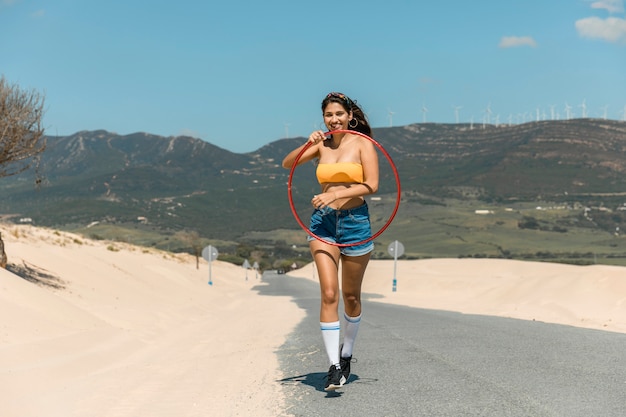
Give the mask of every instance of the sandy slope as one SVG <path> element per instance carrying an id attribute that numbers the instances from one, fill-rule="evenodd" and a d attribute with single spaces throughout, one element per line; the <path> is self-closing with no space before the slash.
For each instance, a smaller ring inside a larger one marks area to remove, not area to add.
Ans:
<path id="1" fill-rule="evenodd" d="M 53 416 L 171 416 L 244 415 L 279 416 L 281 394 L 275 381 L 281 378 L 274 352 L 304 315 L 288 298 L 261 297 L 252 288 L 260 283 L 253 271 L 246 282 L 244 269 L 217 260 L 212 267 L 213 286 L 208 286 L 208 268 L 205 262 L 198 271 L 193 258 L 140 249 L 117 243 L 89 241 L 69 234 L 28 227 L 2 227 L 10 263 L 26 263 L 31 269 L 59 278 L 64 289 L 55 289 L 36 285 L 0 269 L 0 415 L 4 417 Z"/>
<path id="2" fill-rule="evenodd" d="M 626 333 L 626 268 L 600 265 L 582 266 L 494 259 L 433 259 L 429 260 L 399 261 L 396 266 L 397 292 L 392 292 L 394 272 L 393 260 L 371 262 L 367 269 L 362 292 L 383 296 L 370 298 L 373 301 L 398 304 L 422 308 L 446 310 L 470 314 L 490 315 L 540 321 Z M 289 274 L 309 279 L 316 279 L 313 265 Z"/>

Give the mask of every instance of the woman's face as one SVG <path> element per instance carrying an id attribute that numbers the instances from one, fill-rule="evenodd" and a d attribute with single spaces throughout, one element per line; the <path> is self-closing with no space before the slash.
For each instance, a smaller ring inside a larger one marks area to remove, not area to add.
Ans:
<path id="1" fill-rule="evenodd" d="M 338 130 L 347 130 L 349 122 L 352 117 L 351 112 L 346 111 L 344 107 L 340 104 L 335 102 L 331 102 L 325 107 L 323 114 L 324 122 L 329 131 Z"/>

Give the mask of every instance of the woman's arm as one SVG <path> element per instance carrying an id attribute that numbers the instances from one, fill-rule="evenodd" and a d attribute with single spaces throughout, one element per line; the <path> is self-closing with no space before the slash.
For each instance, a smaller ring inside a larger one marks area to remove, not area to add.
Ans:
<path id="1" fill-rule="evenodd" d="M 302 150 L 308 143 L 313 143 L 302 155 L 298 161 L 298 165 L 309 161 L 319 156 L 319 148 L 324 139 L 324 135 L 322 131 L 314 131 L 310 136 L 308 141 L 304 144 L 290 152 L 282 161 L 282 167 L 287 169 L 291 169 L 295 160 L 298 155 Z"/>
<path id="2" fill-rule="evenodd" d="M 295 160 L 297 156 L 302 150 L 308 142 L 290 152 L 282 161 L 282 167 L 287 169 L 291 169 Z M 305 151 L 298 161 L 298 166 L 313 159 L 318 156 L 319 152 L 318 149 L 318 145 L 312 145 Z"/>

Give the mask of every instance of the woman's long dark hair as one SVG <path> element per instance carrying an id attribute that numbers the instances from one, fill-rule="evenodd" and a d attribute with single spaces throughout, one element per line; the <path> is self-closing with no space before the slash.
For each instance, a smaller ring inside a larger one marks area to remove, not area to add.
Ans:
<path id="1" fill-rule="evenodd" d="M 351 125 L 354 125 L 354 121 L 358 122 L 355 127 L 349 126 L 350 131 L 351 130 L 357 131 L 366 135 L 372 137 L 372 131 L 366 116 L 363 111 L 356 102 L 344 94 L 336 92 L 331 92 L 323 99 L 321 106 L 323 113 L 329 103 L 339 103 L 347 111 L 353 113 L 353 120 L 349 121 Z"/>

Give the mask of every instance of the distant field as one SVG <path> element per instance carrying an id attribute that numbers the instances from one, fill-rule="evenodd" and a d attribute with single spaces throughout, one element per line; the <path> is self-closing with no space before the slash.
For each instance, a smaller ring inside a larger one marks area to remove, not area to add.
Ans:
<path id="1" fill-rule="evenodd" d="M 487 204 L 474 200 L 458 200 L 450 199 L 425 204 L 419 202 L 403 201 L 394 220 L 385 232 L 375 240 L 374 259 L 390 258 L 386 247 L 396 239 L 406 248 L 403 258 L 417 259 L 428 258 L 491 257 L 579 264 L 601 264 L 626 266 L 626 237 L 604 230 L 582 217 L 583 207 L 574 208 L 554 203 L 520 203 L 505 205 Z M 198 237 L 194 242 L 183 232 L 171 232 L 153 229 L 149 225 L 99 224 L 88 228 L 82 227 L 71 230 L 92 238 L 117 240 L 176 252 L 183 251 L 192 252 L 194 247 L 203 247 L 211 243 L 220 250 L 220 258 L 236 263 L 252 257 L 263 261 L 264 268 L 306 263 L 311 261 L 305 232 L 298 229 L 282 229 L 264 232 L 250 231 L 236 241 L 214 240 Z M 374 233 L 386 222 L 393 208 L 394 196 L 382 196 L 381 201 L 369 201 Z M 301 215 L 304 221 L 307 215 L 305 210 Z M 294 227 L 295 221 L 287 226 Z"/>
<path id="2" fill-rule="evenodd" d="M 377 242 L 377 254 L 384 257 L 388 243 L 397 240 L 404 244 L 406 257 L 422 258 L 431 257 L 504 257 L 516 259 L 529 259 L 584 264 L 598 263 L 616 265 L 626 265 L 626 237 L 595 227 L 590 221 L 580 220 L 583 209 L 567 208 L 563 205 L 546 203 L 539 208 L 536 203 L 522 203 L 506 206 L 455 200 L 445 200 L 445 206 L 425 205 L 407 203 L 402 206 L 403 218 L 393 223 Z M 531 222 L 531 218 L 541 229 L 520 228 L 520 223 Z"/>
<path id="3" fill-rule="evenodd" d="M 396 218 L 385 232 L 376 239 L 374 256 L 378 258 L 388 258 L 387 247 L 396 239 L 404 245 L 406 258 L 417 258 L 500 257 L 516 259 L 527 259 L 580 264 L 591 264 L 596 263 L 626 266 L 626 237 L 609 232 L 580 219 L 584 208 L 567 208 L 564 204 L 550 203 L 519 203 L 506 205 L 488 204 L 482 202 L 450 199 L 437 204 L 426 204 L 403 202 L 400 206 Z M 381 203 L 370 202 L 370 211 L 374 222 L 372 231 L 377 232 L 386 221 L 393 207 L 393 196 L 385 196 Z M 259 239 L 282 239 L 301 248 L 306 234 L 282 231 L 247 235 Z M 533 218 L 541 229 L 520 228 L 519 224 Z"/>

